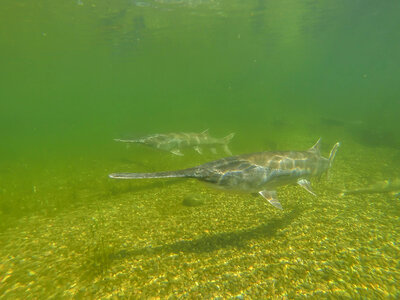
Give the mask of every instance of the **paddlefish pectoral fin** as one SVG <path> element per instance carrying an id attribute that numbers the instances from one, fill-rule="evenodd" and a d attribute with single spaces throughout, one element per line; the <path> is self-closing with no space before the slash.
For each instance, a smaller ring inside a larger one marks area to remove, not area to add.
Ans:
<path id="1" fill-rule="evenodd" d="M 174 149 L 170 150 L 171 153 L 175 155 L 181 156 L 185 156 L 184 155 L 179 149 Z"/>
<path id="2" fill-rule="evenodd" d="M 282 210 L 283 208 L 277 197 L 277 195 L 276 191 L 269 191 L 265 190 L 263 191 L 259 191 L 259 194 L 265 198 L 270 204 L 277 208 Z"/>
<path id="3" fill-rule="evenodd" d="M 194 150 L 200 154 L 203 154 L 202 149 L 198 146 L 194 146 L 194 148 L 193 146 Z"/>
<path id="4" fill-rule="evenodd" d="M 312 194 L 312 195 L 317 196 L 312 189 L 310 181 L 309 181 L 306 179 L 298 179 L 297 183 L 307 191 Z"/>

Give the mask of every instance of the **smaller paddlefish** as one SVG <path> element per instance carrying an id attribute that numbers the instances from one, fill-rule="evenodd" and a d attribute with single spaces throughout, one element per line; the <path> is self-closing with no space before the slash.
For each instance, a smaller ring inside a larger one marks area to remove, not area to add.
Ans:
<path id="1" fill-rule="evenodd" d="M 352 194 L 373 193 L 391 193 L 395 195 L 396 197 L 400 197 L 400 178 L 396 178 L 392 180 L 386 180 L 377 182 L 369 186 L 357 189 L 346 190 L 342 191 L 340 195 L 344 196 Z"/>
<path id="2" fill-rule="evenodd" d="M 121 179 L 169 178 L 193 178 L 210 183 L 218 187 L 225 189 L 241 191 L 252 193 L 257 192 L 267 200 L 271 204 L 277 208 L 283 209 L 277 197 L 276 188 L 288 184 L 297 183 L 309 192 L 314 195 L 309 180 L 312 177 L 319 177 L 328 170 L 331 166 L 340 143 L 336 143 L 332 149 L 329 158 L 322 157 L 320 153 L 320 139 L 314 146 L 305 151 L 284 151 L 262 152 L 229 157 L 210 162 L 191 168 L 181 170 L 150 173 L 114 173 L 109 175 L 110 178 Z"/>
<path id="3" fill-rule="evenodd" d="M 213 146 L 222 146 L 224 150 L 227 154 L 232 155 L 232 154 L 228 146 L 229 143 L 234 136 L 234 132 L 222 138 L 215 138 L 210 136 L 207 129 L 200 133 L 177 133 L 159 134 L 149 135 L 141 138 L 135 139 L 113 139 L 116 141 L 128 143 L 137 143 L 142 144 L 158 149 L 171 152 L 176 155 L 183 156 L 184 154 L 180 151 L 184 148 L 189 148 L 191 147 L 200 154 L 202 154 L 202 150 L 201 146 L 212 146 L 211 151 L 215 154 L 216 150 Z"/>

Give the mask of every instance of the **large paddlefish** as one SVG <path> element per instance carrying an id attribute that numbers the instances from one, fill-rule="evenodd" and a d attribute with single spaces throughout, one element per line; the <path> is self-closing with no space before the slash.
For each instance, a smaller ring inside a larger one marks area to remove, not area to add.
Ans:
<path id="1" fill-rule="evenodd" d="M 328 170 L 331 166 L 340 143 L 336 143 L 333 147 L 328 158 L 322 157 L 320 153 L 320 139 L 314 146 L 305 151 L 282 151 L 262 152 L 229 157 L 207 163 L 194 167 L 181 170 L 150 173 L 114 173 L 109 175 L 109 177 L 119 179 L 169 178 L 194 178 L 206 182 L 211 183 L 221 188 L 248 192 L 257 192 L 276 208 L 283 209 L 277 197 L 276 188 L 288 184 L 297 183 L 309 192 L 314 195 L 309 180 L 312 177 L 318 177 Z"/>

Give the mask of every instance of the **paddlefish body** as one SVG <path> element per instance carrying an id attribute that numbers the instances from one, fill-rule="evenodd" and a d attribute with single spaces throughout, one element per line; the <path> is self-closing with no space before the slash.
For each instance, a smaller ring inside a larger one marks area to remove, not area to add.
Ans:
<path id="1" fill-rule="evenodd" d="M 161 150 L 167 151 L 180 156 L 184 155 L 180 150 L 187 148 L 192 148 L 201 155 L 203 151 L 201 147 L 211 147 L 212 152 L 216 153 L 215 146 L 221 146 L 228 155 L 232 155 L 228 145 L 234 136 L 234 132 L 222 138 L 216 138 L 209 135 L 208 130 L 206 130 L 200 133 L 192 133 L 188 132 L 159 134 L 155 134 L 136 139 L 115 139 L 115 141 L 127 143 L 137 143 Z"/>
<path id="2" fill-rule="evenodd" d="M 261 195 L 269 202 L 276 207 L 282 209 L 282 207 L 276 195 L 276 188 L 289 184 L 297 183 L 315 196 L 308 179 L 320 176 L 330 168 L 335 156 L 337 150 L 340 144 L 336 143 L 332 149 L 329 158 L 322 157 L 320 153 L 320 139 L 314 146 L 305 151 L 268 151 L 229 157 L 210 162 L 194 167 L 182 170 L 148 173 L 114 173 L 109 175 L 109 177 L 119 179 L 169 178 L 193 178 L 210 183 L 220 188 L 248 192 L 252 193 L 257 192 Z"/>

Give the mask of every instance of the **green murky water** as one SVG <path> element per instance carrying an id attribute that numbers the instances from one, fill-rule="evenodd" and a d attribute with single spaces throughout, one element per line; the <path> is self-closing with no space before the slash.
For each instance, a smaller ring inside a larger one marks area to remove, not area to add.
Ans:
<path id="1" fill-rule="evenodd" d="M 399 124 L 400 4 L 396 1 L 309 1 L 119 0 L 18 1 L 4 0 L 0 6 L 0 135 L 0 298 L 174 298 L 299 298 L 308 296 L 329 298 L 399 298 L 400 266 L 400 202 L 393 193 L 381 193 L 340 196 L 339 190 L 358 188 L 386 179 L 400 177 Z M 255 195 L 221 192 L 194 180 L 115 181 L 106 177 L 109 173 L 122 171 L 145 172 L 185 168 L 226 156 L 220 148 L 216 153 L 206 148 L 203 155 L 187 148 L 182 157 L 137 145 L 127 148 L 113 138 L 172 132 L 200 132 L 206 129 L 214 136 L 221 137 L 235 131 L 230 147 L 234 154 L 268 150 L 307 149 L 321 136 L 325 157 L 335 141 L 342 142 L 329 178 L 312 181 L 317 198 L 294 186 L 284 186 L 277 191 L 285 210 L 279 211 Z"/>

